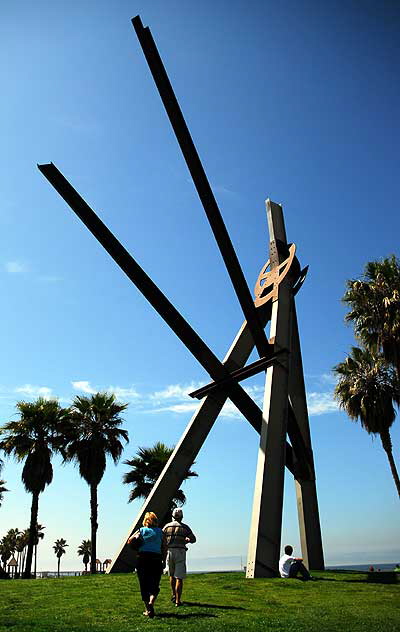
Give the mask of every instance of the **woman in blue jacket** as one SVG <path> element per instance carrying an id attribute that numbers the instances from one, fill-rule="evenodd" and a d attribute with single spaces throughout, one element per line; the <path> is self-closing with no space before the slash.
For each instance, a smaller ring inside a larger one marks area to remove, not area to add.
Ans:
<path id="1" fill-rule="evenodd" d="M 143 526 L 128 539 L 128 544 L 137 538 L 140 544 L 138 550 L 136 566 L 137 574 L 139 581 L 142 599 L 145 604 L 145 610 L 144 615 L 150 618 L 154 618 L 154 604 L 160 589 L 159 588 L 160 581 L 165 561 L 167 549 L 163 532 L 158 526 L 158 517 L 152 512 L 147 512 L 144 517 Z"/>

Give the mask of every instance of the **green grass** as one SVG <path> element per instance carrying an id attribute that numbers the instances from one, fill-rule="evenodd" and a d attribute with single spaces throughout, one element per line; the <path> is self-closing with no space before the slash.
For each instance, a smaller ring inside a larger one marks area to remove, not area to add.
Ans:
<path id="1" fill-rule="evenodd" d="M 363 632 L 398 632 L 400 628 L 400 588 L 399 577 L 392 573 L 316 572 L 317 582 L 305 582 L 294 580 L 270 579 L 246 580 L 242 573 L 219 573 L 191 575 L 185 582 L 183 599 L 186 605 L 178 609 L 170 602 L 170 593 L 167 576 L 162 578 L 160 595 L 156 604 L 156 618 L 150 620 L 142 616 L 143 607 L 138 589 L 137 578 L 133 575 L 103 575 L 26 581 L 22 580 L 0 581 L 0 631 L 25 632 L 127 632 L 139 630 L 191 630 L 198 632 L 230 630 L 305 632 Z"/>

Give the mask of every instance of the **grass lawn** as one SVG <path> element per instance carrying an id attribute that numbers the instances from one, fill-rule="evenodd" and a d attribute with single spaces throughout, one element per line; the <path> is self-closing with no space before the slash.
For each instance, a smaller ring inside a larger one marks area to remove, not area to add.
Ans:
<path id="1" fill-rule="evenodd" d="M 196 632 L 249 630 L 253 631 L 320 632 L 338 631 L 343 632 L 400 632 L 400 578 L 393 573 L 329 572 L 315 573 L 317 581 L 305 582 L 298 580 L 268 579 L 246 580 L 242 573 L 219 573 L 190 575 L 185 582 L 183 599 L 185 605 L 178 609 L 170 601 L 170 593 L 167 576 L 162 577 L 161 592 L 156 604 L 156 616 L 152 621 L 142 616 L 143 606 L 138 588 L 137 578 L 133 575 L 108 575 L 73 577 L 54 579 L 0 581 L 0 631 L 25 632 L 126 632 L 140 630 L 185 630 L 189 628 Z"/>

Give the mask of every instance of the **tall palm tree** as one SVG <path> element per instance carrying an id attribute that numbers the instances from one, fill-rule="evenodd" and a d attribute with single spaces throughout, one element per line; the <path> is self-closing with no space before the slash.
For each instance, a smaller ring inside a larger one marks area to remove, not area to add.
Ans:
<path id="1" fill-rule="evenodd" d="M 91 558 L 91 541 L 89 540 L 83 540 L 77 551 L 79 556 L 83 556 L 83 563 L 85 566 L 85 572 L 87 572 L 87 565 L 89 562 Z"/>
<path id="2" fill-rule="evenodd" d="M 55 541 L 53 548 L 58 560 L 57 576 L 60 577 L 60 563 L 62 555 L 66 553 L 66 550 L 65 550 L 68 545 L 65 539 L 62 538 Z"/>
<path id="3" fill-rule="evenodd" d="M 80 474 L 90 487 L 91 527 L 91 573 L 96 573 L 96 544 L 98 523 L 97 522 L 98 513 L 97 490 L 106 468 L 106 457 L 110 455 L 116 465 L 123 451 L 122 438 L 128 443 L 128 432 L 120 427 L 123 421 L 120 415 L 129 405 L 117 402 L 114 394 L 98 393 L 89 396 L 78 396 L 74 398 L 65 434 L 64 460 L 73 460 L 79 467 Z"/>
<path id="4" fill-rule="evenodd" d="M 135 457 L 132 459 L 124 461 L 124 464 L 130 466 L 131 470 L 123 475 L 123 483 L 132 485 L 129 495 L 128 503 L 138 498 L 147 498 L 175 448 L 166 446 L 163 442 L 157 442 L 152 448 L 139 447 Z M 164 520 L 168 520 L 173 509 L 178 506 L 182 506 L 186 501 L 186 497 L 183 491 L 179 489 L 172 500 L 169 511 Z M 183 480 L 198 476 L 196 472 L 189 470 Z"/>
<path id="5" fill-rule="evenodd" d="M 17 547 L 18 539 L 21 533 L 18 528 L 13 528 L 15 529 L 10 529 L 4 537 L 3 539 L 5 539 L 8 543 L 10 550 L 10 551 L 13 556 L 15 552 Z"/>
<path id="6" fill-rule="evenodd" d="M 53 471 L 51 460 L 53 450 L 59 449 L 60 441 L 59 431 L 62 423 L 66 416 L 66 410 L 61 407 L 57 400 L 51 399 L 38 398 L 35 402 L 17 402 L 16 406 L 20 416 L 19 421 L 9 421 L 4 427 L 0 428 L 0 448 L 8 455 L 12 455 L 19 461 L 25 460 L 22 473 L 22 480 L 26 490 L 32 495 L 30 526 L 30 532 L 24 577 L 30 578 L 33 552 L 38 514 L 39 495 L 53 479 Z"/>
<path id="7" fill-rule="evenodd" d="M 19 528 L 10 529 L 2 539 L 0 543 L 0 554 L 4 570 L 6 572 L 7 561 L 14 555 L 17 549 L 18 538 L 20 534 Z"/>
<path id="8" fill-rule="evenodd" d="M 0 558 L 1 562 L 0 573 L 0 578 L 8 577 L 7 568 L 7 562 L 11 556 L 11 551 L 9 543 L 6 537 L 3 537 L 0 541 Z"/>
<path id="9" fill-rule="evenodd" d="M 346 317 L 347 322 L 353 322 L 356 336 L 361 339 L 366 347 L 373 351 L 382 353 L 387 362 L 395 367 L 400 385 L 400 261 L 393 255 L 380 261 L 373 261 L 366 264 L 363 279 L 347 281 L 347 290 L 342 300 L 349 306 L 350 310 Z"/>
<path id="10" fill-rule="evenodd" d="M 395 419 L 396 415 L 394 404 L 399 404 L 399 392 L 397 376 L 393 368 L 387 364 L 383 357 L 375 355 L 369 351 L 353 346 L 351 352 L 345 361 L 333 368 L 338 378 L 338 382 L 335 388 L 335 395 L 340 405 L 347 413 L 352 420 L 360 420 L 361 426 L 370 434 L 379 435 L 384 449 L 387 455 L 395 484 L 400 498 L 400 481 L 392 453 L 392 444 L 389 430 Z"/>
<path id="11" fill-rule="evenodd" d="M 10 491 L 5 487 L 6 481 L 0 479 L 0 507 L 3 500 L 3 496 L 4 492 Z M 0 473 L 1 471 L 3 466 L 3 462 L 0 458 Z"/>

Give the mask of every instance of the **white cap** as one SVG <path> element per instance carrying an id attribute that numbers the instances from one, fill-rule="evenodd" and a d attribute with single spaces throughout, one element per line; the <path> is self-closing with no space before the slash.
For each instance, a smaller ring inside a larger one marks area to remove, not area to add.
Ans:
<path id="1" fill-rule="evenodd" d="M 183 517 L 183 513 L 182 509 L 178 508 L 175 508 L 172 512 L 172 517 L 179 521 L 181 521 Z"/>

